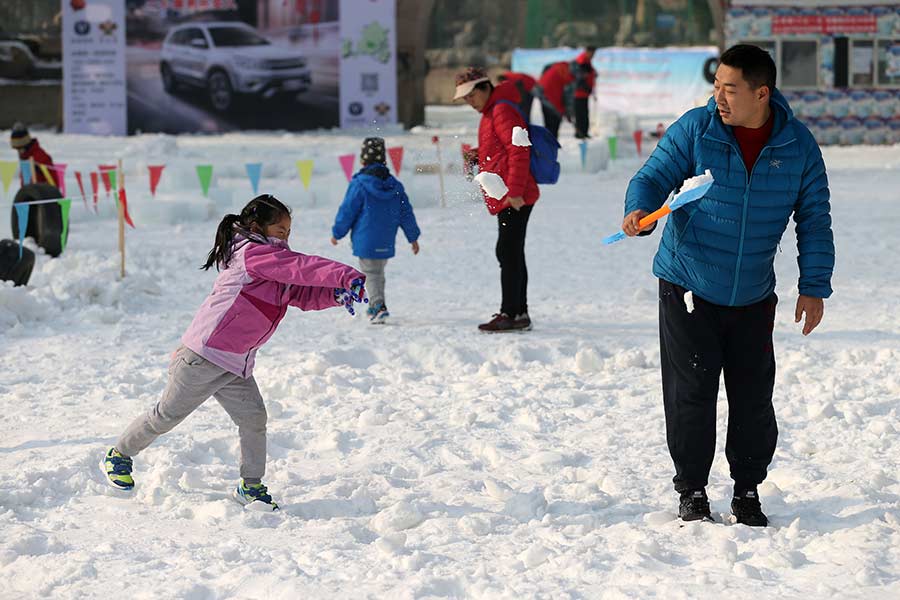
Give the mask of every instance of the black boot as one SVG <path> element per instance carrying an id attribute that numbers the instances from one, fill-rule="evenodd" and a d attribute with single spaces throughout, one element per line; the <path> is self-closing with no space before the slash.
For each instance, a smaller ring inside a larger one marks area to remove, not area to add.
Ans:
<path id="1" fill-rule="evenodd" d="M 768 520 L 765 514 L 761 510 L 761 505 L 756 490 L 746 490 L 734 496 L 731 505 L 732 512 L 737 523 L 755 527 L 764 527 L 768 525 Z"/>
<path id="2" fill-rule="evenodd" d="M 684 521 L 692 521 L 701 520 L 712 521 L 708 498 L 705 489 L 700 489 L 688 490 L 681 492 L 679 506 L 679 517 Z"/>

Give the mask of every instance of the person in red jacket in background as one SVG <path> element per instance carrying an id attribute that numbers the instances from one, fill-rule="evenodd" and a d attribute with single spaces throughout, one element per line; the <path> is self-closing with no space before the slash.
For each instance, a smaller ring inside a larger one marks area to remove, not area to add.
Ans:
<path id="1" fill-rule="evenodd" d="M 569 62 L 564 61 L 551 64 L 543 72 L 534 89 L 534 95 L 540 99 L 544 118 L 544 125 L 557 139 L 559 127 L 563 118 L 571 120 L 564 97 L 565 90 L 568 85 L 575 81 L 575 76 Z"/>
<path id="2" fill-rule="evenodd" d="M 589 125 L 588 99 L 593 92 L 597 73 L 591 64 L 596 48 L 588 45 L 585 50 L 575 58 L 574 65 L 575 86 L 574 93 L 574 109 L 576 137 L 581 139 L 591 137 L 588 135 Z"/>
<path id="3" fill-rule="evenodd" d="M 532 91 L 537 82 L 533 77 L 524 73 L 512 72 L 504 72 L 497 77 L 499 82 L 510 81 L 514 84 L 520 95 L 519 106 L 523 113 L 526 121 L 530 123 L 531 110 L 534 97 Z"/>
<path id="4" fill-rule="evenodd" d="M 37 139 L 31 137 L 25 125 L 21 123 L 15 123 L 12 128 L 10 144 L 13 149 L 17 150 L 20 161 L 27 161 L 32 158 L 34 162 L 34 168 L 32 181 L 40 183 L 55 183 L 48 180 L 38 165 L 42 164 L 48 167 L 52 166 L 53 162 L 50 156 L 39 144 Z"/>
<path id="5" fill-rule="evenodd" d="M 495 250 L 501 271 L 502 302 L 500 311 L 488 322 L 479 325 L 480 331 L 497 332 L 531 329 L 532 325 L 528 312 L 527 299 L 528 276 L 524 250 L 527 225 L 533 206 L 539 198 L 538 187 L 530 171 L 530 146 L 519 146 L 512 143 L 513 127 L 527 128 L 527 124 L 515 106 L 521 96 L 512 81 L 505 81 L 493 87 L 484 69 L 472 67 L 456 76 L 456 88 L 454 100 L 462 99 L 482 115 L 479 126 L 477 151 L 479 171 L 499 175 L 509 190 L 500 200 L 483 194 L 489 213 L 498 217 L 498 238 Z"/>

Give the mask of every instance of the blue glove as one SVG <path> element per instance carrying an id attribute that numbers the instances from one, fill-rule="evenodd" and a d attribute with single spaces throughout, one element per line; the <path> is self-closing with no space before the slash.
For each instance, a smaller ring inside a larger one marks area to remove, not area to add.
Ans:
<path id="1" fill-rule="evenodd" d="M 365 297 L 364 279 L 357 278 L 352 281 L 349 289 L 345 288 L 335 288 L 334 293 L 335 299 L 337 303 L 343 305 L 350 315 L 355 315 L 355 311 L 353 305 L 355 302 L 364 303 L 368 303 L 369 299 Z"/>

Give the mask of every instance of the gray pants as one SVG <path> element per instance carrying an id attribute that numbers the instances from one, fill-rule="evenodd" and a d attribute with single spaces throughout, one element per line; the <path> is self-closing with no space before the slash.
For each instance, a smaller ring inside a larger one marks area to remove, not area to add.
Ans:
<path id="1" fill-rule="evenodd" d="M 385 269 L 388 259 L 370 259 L 360 258 L 359 260 L 361 269 L 366 276 L 365 288 L 370 301 L 369 307 L 374 308 L 385 304 Z"/>
<path id="2" fill-rule="evenodd" d="M 211 396 L 217 400 L 238 427 L 241 453 L 240 476 L 252 484 L 260 481 L 265 472 L 266 452 L 266 429 L 267 415 L 263 400 L 253 377 L 244 379 L 217 366 L 185 347 L 179 347 L 169 367 L 169 380 L 161 400 L 146 413 L 135 419 L 117 441 L 115 448 L 123 455 L 133 457 L 150 445 L 156 438 L 174 428 Z"/>

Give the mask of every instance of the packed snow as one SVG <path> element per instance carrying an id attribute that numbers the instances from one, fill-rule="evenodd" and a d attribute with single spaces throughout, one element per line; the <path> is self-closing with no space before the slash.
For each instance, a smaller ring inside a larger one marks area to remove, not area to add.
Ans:
<path id="1" fill-rule="evenodd" d="M 199 270 L 222 214 L 239 209 L 252 195 L 244 163 L 264 162 L 260 191 L 274 194 L 294 207 L 292 247 L 354 264 L 349 245 L 330 246 L 330 227 L 347 183 L 336 156 L 356 152 L 365 133 L 237 134 L 213 137 L 148 135 L 111 139 L 32 132 L 70 172 L 123 158 L 135 230 L 127 230 L 127 277 L 119 280 L 116 225 L 111 201 L 101 192 L 99 215 L 74 202 L 68 248 L 58 260 L 40 254 L 28 288 L 0 285 L 0 430 L 0 580 L 13 598 L 278 598 L 514 598 L 900 598 L 900 285 L 895 260 L 900 253 L 900 147 L 824 148 L 832 190 L 837 266 L 822 325 L 807 338 L 793 321 L 797 274 L 793 228 L 786 233 L 776 260 L 780 301 L 775 330 L 778 370 L 774 401 L 781 431 L 775 460 L 760 493 L 772 526 L 758 530 L 728 523 L 731 484 L 723 451 L 727 407 L 720 392 L 718 449 L 709 489 L 716 524 L 678 522 L 660 388 L 656 282 L 649 271 L 659 235 L 602 247 L 601 234 L 621 226 L 624 190 L 641 160 L 621 135 L 617 161 L 604 154 L 606 141 L 591 143 L 584 172 L 570 125 L 564 125 L 560 184 L 542 187 L 527 236 L 532 333 L 485 335 L 476 330 L 500 305 L 499 274 L 494 253 L 498 222 L 484 210 L 477 185 L 462 176 L 459 145 L 476 140 L 477 114 L 466 108 L 428 110 L 429 127 L 384 133 L 389 146 L 405 147 L 403 180 L 422 230 L 418 257 L 401 242 L 386 272 L 391 324 L 377 328 L 339 308 L 317 314 L 292 310 L 258 357 L 256 376 L 270 412 L 267 484 L 283 510 L 269 515 L 244 510 L 228 497 L 238 478 L 236 429 L 213 400 L 135 459 L 136 491 L 124 499 L 102 481 L 97 462 L 131 419 L 154 404 L 164 387 L 169 357 L 216 275 Z M 440 208 L 440 184 L 434 171 L 415 169 L 438 161 L 430 135 L 439 135 L 444 157 L 446 208 Z M 167 163 L 155 201 L 148 192 L 146 165 Z M 194 165 L 215 165 L 209 200 L 202 197 Z M 309 191 L 303 188 L 294 165 L 299 158 L 316 161 Z M 1 220 L 0 237 L 10 237 L 8 219 Z"/>
<path id="2" fill-rule="evenodd" d="M 506 184 L 500 175 L 491 172 L 483 171 L 474 176 L 474 180 L 480 184 L 487 196 L 498 200 L 503 198 L 509 191 Z"/>
<path id="3" fill-rule="evenodd" d="M 514 126 L 512 134 L 511 142 L 513 145 L 520 146 L 524 147 L 531 146 L 529 135 L 527 129 L 518 126 Z"/>
<path id="4" fill-rule="evenodd" d="M 714 180 L 710 170 L 706 169 L 703 174 L 685 179 L 680 188 L 680 193 L 686 192 L 686 191 L 700 187 Z"/>

